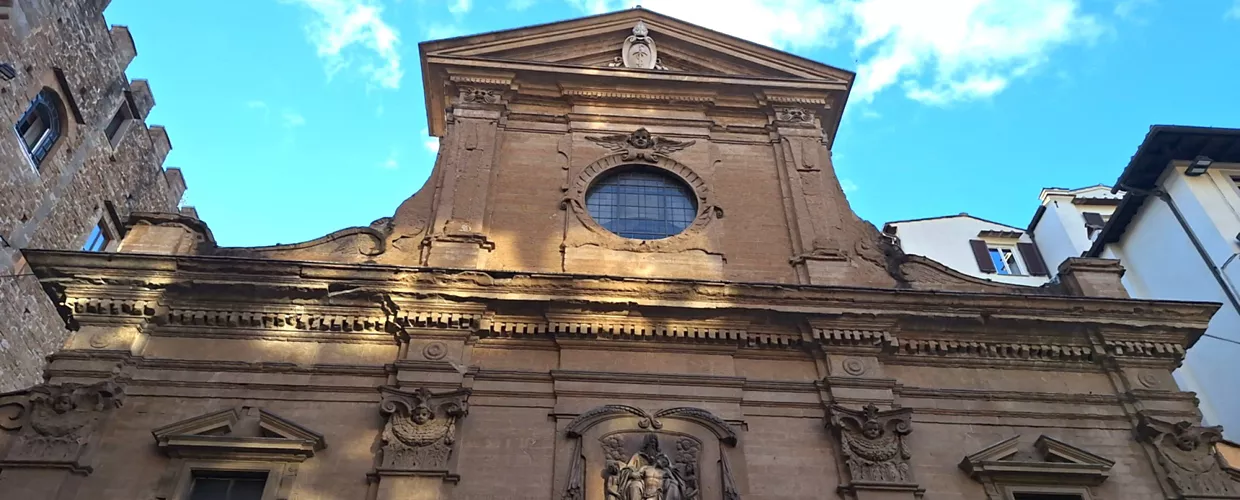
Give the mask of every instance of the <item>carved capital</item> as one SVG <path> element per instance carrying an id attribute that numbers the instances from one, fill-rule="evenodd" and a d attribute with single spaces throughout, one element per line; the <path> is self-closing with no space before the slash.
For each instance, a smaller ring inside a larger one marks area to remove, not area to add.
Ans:
<path id="1" fill-rule="evenodd" d="M 27 392 L 28 399 L 23 403 L 11 402 L 7 404 L 25 407 L 24 415 L 11 419 L 17 423 L 6 425 L 6 429 L 15 430 L 19 433 L 0 466 L 11 465 L 66 467 L 89 472 L 90 468 L 84 459 L 89 444 L 103 419 L 114 409 L 120 407 L 124 397 L 123 388 L 111 380 L 88 385 L 70 383 L 36 386 Z"/>
<path id="2" fill-rule="evenodd" d="M 837 405 L 830 406 L 829 426 L 836 432 L 841 444 L 841 451 L 849 472 L 853 488 L 863 488 L 867 486 L 914 485 L 915 481 L 910 463 L 911 453 L 904 439 L 911 431 L 911 409 L 904 409 L 881 411 L 875 405 L 871 404 L 860 410 L 853 410 Z"/>
<path id="3" fill-rule="evenodd" d="M 1169 423 L 1141 413 L 1137 429 L 1138 437 L 1141 441 L 1153 447 L 1164 473 L 1164 477 L 1179 498 L 1240 498 L 1240 483 L 1233 480 L 1223 467 L 1214 447 L 1222 438 L 1222 427 L 1204 427 L 1185 421 Z"/>
<path id="4" fill-rule="evenodd" d="M 382 453 L 381 470 L 447 473 L 455 438 L 456 422 L 468 413 L 469 388 L 448 393 L 435 394 L 423 387 L 410 392 L 386 386 L 380 388 L 383 395 L 379 410 L 387 419 L 382 435 Z"/>

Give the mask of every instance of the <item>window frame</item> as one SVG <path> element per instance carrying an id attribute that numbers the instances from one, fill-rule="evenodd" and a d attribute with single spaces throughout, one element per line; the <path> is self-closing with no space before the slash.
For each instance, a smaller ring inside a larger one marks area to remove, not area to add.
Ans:
<path id="1" fill-rule="evenodd" d="M 30 101 L 25 111 L 13 125 L 12 129 L 26 158 L 36 172 L 40 171 L 44 161 L 50 156 L 56 145 L 65 135 L 65 118 L 61 98 L 51 87 L 43 87 Z M 26 136 L 21 130 L 22 125 L 30 121 L 32 117 L 45 118 L 39 113 L 39 109 L 46 109 L 46 128 L 32 144 L 28 143 Z"/>
<path id="2" fill-rule="evenodd" d="M 692 227 L 699 213 L 699 198 L 695 189 L 680 176 L 663 168 L 655 166 L 639 164 L 623 164 L 600 174 L 591 181 L 585 190 L 583 199 L 586 215 L 596 224 L 613 235 L 627 240 L 642 241 L 657 241 L 669 239 L 685 233 Z M 631 189 L 650 187 L 661 190 L 672 187 L 677 187 L 686 207 L 667 201 L 678 199 L 670 194 L 641 192 L 627 193 L 618 192 L 613 194 L 618 198 L 615 203 L 601 206 L 591 201 L 595 196 L 609 194 L 598 191 L 612 185 L 619 186 L 623 185 Z M 650 221 L 663 224 L 670 228 L 681 226 L 674 234 L 666 231 L 657 233 L 634 230 L 617 230 L 607 226 L 624 221 Z M 608 183 L 630 173 L 647 174 L 663 182 L 662 186 L 651 186 L 612 184 Z M 637 205 L 628 205 L 620 203 L 619 198 L 626 196 L 636 196 L 643 200 Z M 612 217 L 602 218 L 595 209 L 609 206 L 617 211 Z M 644 209 L 656 209 L 660 218 L 654 219 L 641 218 L 641 214 Z M 636 209 L 639 215 L 634 218 L 624 218 L 620 212 L 626 209 Z M 658 207 L 648 207 L 644 205 L 646 197 L 656 197 Z M 687 215 L 686 220 L 677 220 L 672 216 L 677 213 Z M 644 237 L 637 234 L 644 234 L 657 237 Z"/>
<path id="3" fill-rule="evenodd" d="M 228 460 L 197 460 L 187 459 L 182 462 L 179 468 L 175 473 L 176 478 L 175 495 L 168 497 L 156 497 L 171 500 L 190 500 L 195 479 L 204 475 L 217 474 L 221 475 L 234 474 L 266 474 L 261 500 L 275 500 L 279 489 L 281 479 L 285 476 L 288 464 L 275 462 Z"/>
<path id="4" fill-rule="evenodd" d="M 1003 245 L 990 242 L 986 242 L 988 252 L 991 256 L 991 260 L 995 267 L 995 271 L 993 274 L 1001 276 L 1029 276 L 1029 274 L 1023 271 L 1021 267 L 1023 256 L 1019 254 L 1019 251 L 1016 245 Z M 994 252 L 999 252 L 1001 260 L 1005 251 L 1011 260 L 1011 268 L 1006 261 L 1002 267 L 999 266 L 1000 262 L 994 259 Z M 1013 267 L 1016 272 L 1012 272 Z"/>
<path id="5" fill-rule="evenodd" d="M 88 232 L 85 240 L 80 250 L 84 252 L 107 252 L 114 240 L 110 231 L 104 218 L 100 217 Z M 102 245 L 95 249 L 90 248 L 92 241 L 101 241 Z M 93 237 L 98 234 L 98 239 Z"/>
<path id="6" fill-rule="evenodd" d="M 1004 500 L 1023 500 L 1016 497 L 1017 494 L 1065 495 L 1075 495 L 1079 497 L 1079 500 L 1095 500 L 1090 494 L 1089 488 L 1081 486 L 1058 486 L 1046 485 L 1014 484 L 998 482 L 995 485 L 1001 490 Z"/>
<path id="7" fill-rule="evenodd" d="M 113 114 L 108 124 L 104 130 L 104 135 L 113 151 L 117 150 L 130 130 L 132 129 L 136 120 L 138 120 L 138 112 L 132 97 L 132 91 L 126 90 L 123 94 L 123 99 L 121 103 Z M 118 117 L 122 117 L 118 125 L 116 130 L 109 134 L 108 129 L 117 121 Z"/>

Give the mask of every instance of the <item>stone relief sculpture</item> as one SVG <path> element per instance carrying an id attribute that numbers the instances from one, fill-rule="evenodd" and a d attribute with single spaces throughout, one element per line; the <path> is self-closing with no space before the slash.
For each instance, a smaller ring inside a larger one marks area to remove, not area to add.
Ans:
<path id="1" fill-rule="evenodd" d="M 617 56 L 608 66 L 615 67 L 650 69 L 666 70 L 659 60 L 657 48 L 654 41 L 649 35 L 649 30 L 643 22 L 638 21 L 634 27 L 631 34 L 624 42 L 621 56 Z"/>
<path id="2" fill-rule="evenodd" d="M 382 455 L 381 468 L 412 471 L 447 471 L 454 441 L 456 421 L 467 414 L 467 401 L 470 390 L 464 390 L 435 395 L 423 387 L 410 393 L 389 387 L 382 387 L 383 398 L 380 405 L 381 412 L 388 419 L 382 433 Z"/>
<path id="3" fill-rule="evenodd" d="M 853 483 L 876 483 L 909 484 L 914 483 L 909 461 L 911 454 L 903 439 L 911 432 L 910 409 L 880 411 L 875 405 L 871 404 L 859 411 L 836 405 L 831 407 L 830 425 L 838 431 L 843 454 Z"/>
<path id="4" fill-rule="evenodd" d="M 1202 427 L 1186 421 L 1171 424 L 1142 414 L 1138 426 L 1138 434 L 1141 440 L 1153 446 L 1170 485 L 1183 497 L 1240 498 L 1240 482 L 1235 481 L 1221 466 L 1213 445 L 1222 439 L 1221 427 Z"/>
<path id="5" fill-rule="evenodd" d="M 683 438 L 676 443 L 680 451 L 675 462 L 661 450 L 658 437 L 651 433 L 644 436 L 640 450 L 635 453 L 626 461 L 608 460 L 605 470 L 605 498 L 609 500 L 687 500 L 697 498 L 698 488 L 696 482 L 697 459 L 696 450 L 701 445 L 692 439 Z M 616 439 L 603 444 L 605 448 L 611 446 L 609 456 L 615 456 L 614 451 L 620 440 Z M 685 449 L 694 449 L 693 453 L 685 453 Z M 686 442 L 691 443 L 691 448 L 684 446 Z"/>
<path id="6" fill-rule="evenodd" d="M 631 134 L 621 134 L 605 136 L 587 136 L 586 139 L 596 143 L 614 152 L 624 154 L 623 161 L 639 161 L 656 162 L 655 154 L 665 156 L 693 145 L 697 141 L 678 141 L 660 137 L 654 137 L 644 128 L 640 128 Z"/>
<path id="7" fill-rule="evenodd" d="M 40 385 L 30 389 L 25 425 L 21 427 L 13 445 L 0 465 L 6 462 L 76 462 L 82 455 L 98 425 L 110 410 L 120 407 L 124 396 L 123 389 L 113 381 L 109 380 L 89 385 L 67 383 L 56 385 Z"/>
<path id="8" fill-rule="evenodd" d="M 719 482 L 725 500 L 740 500 L 740 494 L 723 446 L 732 447 L 736 445 L 736 434 L 727 423 L 705 410 L 685 407 L 666 409 L 651 413 L 639 408 L 626 405 L 606 405 L 581 413 L 569 424 L 566 431 L 569 438 L 575 439 L 573 459 L 568 469 L 568 480 L 560 500 L 581 500 L 587 497 L 587 474 L 602 476 L 601 488 L 604 500 L 694 500 L 701 497 L 703 478 Z M 589 441 L 597 443 L 602 458 L 585 458 L 589 454 L 583 447 L 587 432 L 596 425 L 613 419 L 629 419 L 631 427 L 622 426 L 600 436 L 591 432 Z M 719 470 L 704 475 L 702 465 L 705 456 L 719 461 Z M 718 444 L 702 442 L 700 431 L 718 438 Z M 673 430 L 665 427 L 664 419 L 680 421 L 669 425 Z"/>

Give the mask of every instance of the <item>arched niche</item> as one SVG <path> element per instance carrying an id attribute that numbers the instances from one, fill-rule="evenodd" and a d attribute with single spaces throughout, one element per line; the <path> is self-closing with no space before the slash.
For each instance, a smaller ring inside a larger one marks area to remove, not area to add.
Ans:
<path id="1" fill-rule="evenodd" d="M 564 429 L 565 436 L 572 441 L 572 452 L 560 499 L 565 500 L 634 500 L 651 497 L 652 488 L 659 491 L 654 497 L 660 500 L 738 500 L 744 488 L 732 465 L 740 456 L 736 449 L 738 438 L 733 428 L 721 418 L 703 409 L 680 407 L 651 412 L 628 405 L 604 405 L 580 414 Z"/>

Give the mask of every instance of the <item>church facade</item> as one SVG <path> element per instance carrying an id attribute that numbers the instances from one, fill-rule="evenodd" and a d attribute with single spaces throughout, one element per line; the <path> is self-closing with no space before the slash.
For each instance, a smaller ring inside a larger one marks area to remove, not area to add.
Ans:
<path id="1" fill-rule="evenodd" d="M 73 336 L 46 366 L 47 383 L 0 397 L 0 497 L 30 499 L 536 499 L 569 500 L 908 499 L 1075 500 L 1240 498 L 1240 482 L 1214 452 L 1220 429 L 1201 426 L 1193 395 L 1178 390 L 1170 374 L 1205 329 L 1218 304 L 1130 299 L 1116 261 L 1072 258 L 1059 268 L 1060 281 L 1033 289 L 965 276 L 929 259 L 904 255 L 850 209 L 832 167 L 831 150 L 854 74 L 756 45 L 639 8 L 558 23 L 421 44 L 429 130 L 442 141 L 430 180 L 389 217 L 299 244 L 254 248 L 219 247 L 203 222 L 183 214 L 131 213 L 116 254 L 29 250 L 27 257 Z"/>

